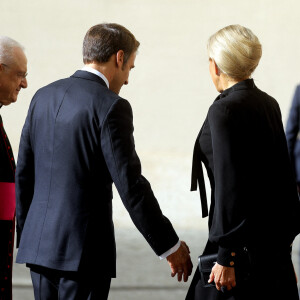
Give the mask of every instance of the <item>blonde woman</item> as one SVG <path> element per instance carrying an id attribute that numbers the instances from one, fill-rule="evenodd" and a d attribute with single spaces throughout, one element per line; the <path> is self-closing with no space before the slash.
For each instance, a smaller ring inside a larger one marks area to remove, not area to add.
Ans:
<path id="1" fill-rule="evenodd" d="M 295 275 L 291 259 L 291 245 L 295 237 L 300 231 L 300 204 L 290 164 L 289 158 L 279 105 L 274 98 L 257 88 L 251 76 L 258 64 L 262 54 L 262 47 L 258 39 L 251 30 L 239 25 L 231 25 L 220 30 L 209 38 L 208 42 L 209 70 L 213 83 L 220 94 L 211 106 L 195 143 L 192 176 L 192 190 L 197 189 L 197 182 L 200 190 L 203 216 L 209 215 L 209 238 L 203 254 L 217 254 L 216 262 L 212 268 L 209 278 L 209 287 L 197 269 L 187 295 L 186 299 L 212 300 L 217 299 L 237 300 L 278 299 L 299 299 L 298 295 Z M 208 214 L 204 186 L 202 162 L 206 168 L 211 187 L 211 204 Z"/>

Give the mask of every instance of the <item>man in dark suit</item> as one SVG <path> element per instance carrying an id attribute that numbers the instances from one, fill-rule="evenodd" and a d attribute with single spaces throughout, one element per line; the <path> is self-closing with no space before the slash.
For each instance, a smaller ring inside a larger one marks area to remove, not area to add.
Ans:
<path id="1" fill-rule="evenodd" d="M 13 252 L 15 225 L 15 162 L 11 146 L 3 125 L 2 118 L 0 115 L 0 241 L 0 300 L 7 300 L 12 299 L 12 274 Z M 20 90 L 27 87 L 26 74 L 27 76 L 27 60 L 22 47 L 17 41 L 5 36 L 0 36 L 0 108 L 4 105 L 6 106 L 16 101 Z"/>
<path id="2" fill-rule="evenodd" d="M 21 137 L 16 176 L 17 218 L 17 234 L 20 241 L 17 262 L 26 264 L 30 267 L 36 299 L 59 299 L 81 299 L 107 299 L 111 280 L 116 274 L 116 255 L 112 214 L 112 183 L 115 184 L 123 202 L 133 221 L 157 255 L 167 258 L 174 277 L 176 273 L 180 281 L 183 275 L 185 282 L 191 273 L 192 266 L 188 248 L 184 242 L 180 242 L 170 222 L 162 213 L 148 181 L 141 174 L 141 165 L 135 150 L 133 135 L 132 110 L 129 102 L 118 95 L 123 84 L 128 84 L 129 72 L 133 67 L 139 43 L 127 29 L 117 24 L 99 24 L 89 29 L 83 41 L 83 60 L 86 66 L 69 78 L 57 81 L 37 91 L 32 100 Z"/>
<path id="3" fill-rule="evenodd" d="M 299 137 L 300 131 L 300 84 L 296 88 L 293 98 L 287 123 L 286 128 L 286 136 L 288 147 L 289 152 L 295 177 L 297 183 L 298 193 L 300 193 L 300 141 Z M 300 271 L 300 260 L 298 265 Z M 299 293 L 300 295 L 300 288 Z M 300 254 L 299 257 L 300 258 Z"/>
<path id="4" fill-rule="evenodd" d="M 300 191 L 300 142 L 299 138 L 300 126 L 300 84 L 296 89 L 293 98 L 287 123 L 286 130 L 286 135 L 288 146 L 289 152 L 294 170 L 296 181 L 297 181 L 298 191 Z"/>

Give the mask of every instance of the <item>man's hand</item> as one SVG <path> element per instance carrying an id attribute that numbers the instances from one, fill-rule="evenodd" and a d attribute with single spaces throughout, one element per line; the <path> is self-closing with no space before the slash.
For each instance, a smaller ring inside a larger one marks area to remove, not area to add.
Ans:
<path id="1" fill-rule="evenodd" d="M 170 255 L 166 258 L 170 266 L 171 270 L 171 276 L 174 277 L 177 273 L 178 275 L 178 281 L 182 281 L 182 275 L 185 283 L 186 282 L 191 274 L 193 266 L 189 254 L 190 252 L 188 247 L 184 241 L 181 241 L 181 244 L 177 251 Z"/>
<path id="2" fill-rule="evenodd" d="M 214 281 L 216 285 L 217 290 L 221 291 L 221 286 L 229 290 L 236 286 L 235 271 L 236 270 L 232 267 L 227 267 L 220 265 L 217 262 L 214 267 L 213 266 L 212 271 L 210 275 L 209 283 Z"/>

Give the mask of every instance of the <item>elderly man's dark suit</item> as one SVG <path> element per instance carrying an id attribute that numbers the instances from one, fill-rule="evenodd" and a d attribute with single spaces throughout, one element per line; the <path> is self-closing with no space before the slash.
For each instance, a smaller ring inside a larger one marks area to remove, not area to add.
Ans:
<path id="1" fill-rule="evenodd" d="M 14 225 L 15 224 L 14 217 L 14 212 L 8 219 L 7 216 L 0 218 L 0 239 L 1 243 L 0 252 L 0 299 L 4 299 L 7 300 L 12 298 L 12 261 L 13 255 L 14 233 L 15 230 Z M 4 186 L 7 184 L 13 184 L 15 180 L 15 163 L 13 155 L 11 146 L 4 128 L 1 116 L 0 117 L 0 185 L 1 193 L 0 197 L 1 201 L 0 206 L 2 210 L 4 209 L 6 210 L 8 206 L 15 207 L 15 199 L 11 198 L 7 198 L 4 194 Z M 3 212 L 0 212 L 0 215 L 3 215 Z"/>
<path id="2" fill-rule="evenodd" d="M 116 277 L 116 262 L 114 231 L 112 217 L 112 182 L 116 185 L 121 198 L 133 221 L 158 256 L 177 244 L 178 238 L 170 222 L 162 213 L 148 181 L 141 175 L 141 165 L 135 150 L 133 135 L 132 111 L 129 103 L 108 89 L 103 80 L 96 75 L 85 71 L 77 71 L 73 76 L 53 83 L 39 90 L 33 97 L 21 137 L 16 176 L 17 218 L 17 233 L 20 240 L 17 262 L 40 266 L 63 271 L 84 271 L 88 273 L 96 270 L 99 276 Z"/>

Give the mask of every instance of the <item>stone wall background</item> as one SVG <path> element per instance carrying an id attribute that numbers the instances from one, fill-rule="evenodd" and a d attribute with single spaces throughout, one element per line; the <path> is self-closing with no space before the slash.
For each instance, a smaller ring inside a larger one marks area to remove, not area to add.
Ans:
<path id="1" fill-rule="evenodd" d="M 69 76 L 82 67 L 81 46 L 86 31 L 93 25 L 104 22 L 120 23 L 132 31 L 141 43 L 135 69 L 131 72 L 129 85 L 122 88 L 121 95 L 130 101 L 133 106 L 136 147 L 143 165 L 143 173 L 150 181 L 164 213 L 169 217 L 182 238 L 191 246 L 194 265 L 203 248 L 207 235 L 207 220 L 202 220 L 198 193 L 189 193 L 189 184 L 192 154 L 194 141 L 211 103 L 217 95 L 208 73 L 208 58 L 206 52 L 206 43 L 209 36 L 226 25 L 239 23 L 250 28 L 259 38 L 263 46 L 263 55 L 254 77 L 257 86 L 277 99 L 282 110 L 283 123 L 286 123 L 292 96 L 296 86 L 300 81 L 300 23 L 299 18 L 300 2 L 296 0 L 254 0 L 250 1 L 229 0 L 225 2 L 218 0 L 113 0 L 109 1 L 99 0 L 29 0 L 25 1 L 11 0 L 0 0 L 0 34 L 9 36 L 17 40 L 25 46 L 28 59 L 28 88 L 20 92 L 18 103 L 0 109 L 16 158 L 18 151 L 19 139 L 30 101 L 37 89 L 55 80 Z M 118 251 L 118 278 L 114 280 L 110 299 L 148 299 L 146 295 L 156 295 L 156 299 L 183 299 L 189 284 L 178 284 L 172 279 L 166 262 L 160 262 L 134 227 L 115 191 L 114 210 Z M 24 266 L 14 266 L 14 289 L 15 299 L 32 299 L 29 275 Z M 295 242 L 294 259 L 297 266 L 299 240 Z"/>

